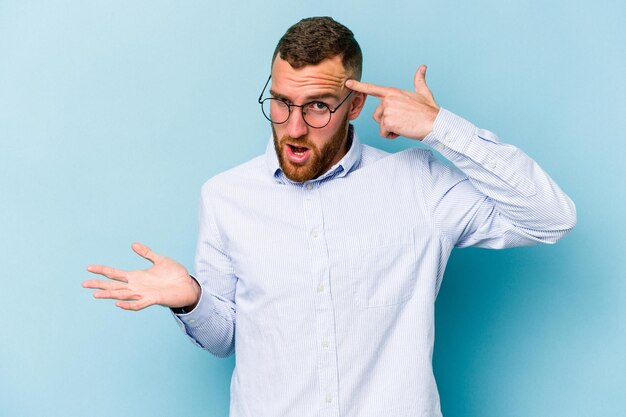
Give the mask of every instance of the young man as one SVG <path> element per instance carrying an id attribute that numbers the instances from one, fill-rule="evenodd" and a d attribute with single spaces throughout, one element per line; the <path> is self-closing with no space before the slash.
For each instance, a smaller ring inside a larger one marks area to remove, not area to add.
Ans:
<path id="1" fill-rule="evenodd" d="M 272 62 L 271 76 L 259 99 L 264 116 L 271 122 L 272 136 L 265 154 L 211 179 L 203 186 L 195 281 L 181 265 L 136 243 L 132 249 L 155 264 L 146 271 L 124 271 L 96 265 L 87 270 L 113 279 L 85 281 L 84 287 L 97 289 L 95 298 L 115 298 L 122 309 L 137 310 L 156 304 L 172 307 L 183 330 L 200 346 L 220 357 L 236 353 L 237 361 L 231 384 L 231 415 L 239 417 L 312 416 L 441 416 L 432 366 L 434 335 L 434 303 L 452 247 L 478 246 L 493 248 L 557 242 L 576 222 L 574 204 L 536 163 L 514 146 L 502 144 L 493 133 L 478 128 L 437 105 L 425 81 L 426 67 L 420 66 L 414 77 L 414 93 L 360 82 L 362 53 L 350 30 L 329 18 L 306 18 L 289 29 L 278 44 Z M 381 99 L 374 115 L 384 138 L 402 136 L 434 146 L 455 165 L 457 170 L 435 160 L 429 151 L 414 149 L 392 155 L 361 144 L 350 122 L 360 114 L 368 94 Z"/>

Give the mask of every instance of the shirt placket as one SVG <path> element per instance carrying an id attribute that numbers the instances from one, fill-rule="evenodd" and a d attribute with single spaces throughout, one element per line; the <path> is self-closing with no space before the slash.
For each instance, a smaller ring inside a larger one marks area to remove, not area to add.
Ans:
<path id="1" fill-rule="evenodd" d="M 316 287 L 315 296 L 317 363 L 319 389 L 318 400 L 320 417 L 339 417 L 338 378 L 336 347 L 335 324 L 332 297 L 332 288 L 330 280 L 328 250 L 325 233 L 320 188 L 320 182 L 316 183 L 307 183 L 303 185 L 305 218 L 308 233 L 309 251 L 313 268 L 311 277 L 314 281 Z"/>

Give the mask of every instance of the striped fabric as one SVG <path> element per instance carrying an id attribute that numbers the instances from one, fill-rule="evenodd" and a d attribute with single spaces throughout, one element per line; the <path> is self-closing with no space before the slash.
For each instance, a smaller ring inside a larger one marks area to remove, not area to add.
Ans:
<path id="1" fill-rule="evenodd" d="M 440 163 L 429 151 L 414 149 L 392 154 L 361 144 L 351 128 L 352 146 L 343 159 L 322 177 L 303 183 L 292 183 L 281 172 L 271 139 L 265 155 L 212 178 L 203 186 L 195 273 L 203 289 L 201 301 L 193 312 L 175 316 L 184 331 L 196 343 L 219 357 L 236 353 L 236 364 L 231 383 L 231 417 L 322 417 L 441 416 L 439 399 L 432 369 L 434 334 L 434 304 L 452 247 L 476 246 L 495 248 L 557 242 L 577 221 L 574 204 L 536 163 L 515 147 L 500 143 L 497 137 L 442 108 L 431 133 L 424 141 L 453 162 L 458 169 Z"/>

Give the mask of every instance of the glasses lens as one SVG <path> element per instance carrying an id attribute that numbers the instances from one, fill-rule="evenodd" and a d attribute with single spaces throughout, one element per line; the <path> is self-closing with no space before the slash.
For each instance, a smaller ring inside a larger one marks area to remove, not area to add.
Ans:
<path id="1" fill-rule="evenodd" d="M 313 127 L 320 128 L 325 126 L 329 123 L 331 115 L 330 110 L 326 104 L 322 102 L 312 102 L 304 105 L 303 110 L 303 116 L 307 124 Z"/>
<path id="2" fill-rule="evenodd" d="M 281 100 L 270 98 L 268 98 L 262 101 L 262 109 L 263 113 L 267 119 L 273 123 L 284 123 L 288 119 L 289 115 L 289 107 Z"/>
<path id="3" fill-rule="evenodd" d="M 306 104 L 301 109 L 304 120 L 310 127 L 319 128 L 325 127 L 330 122 L 331 116 L 330 108 L 324 102 L 311 102 Z M 265 117 L 271 122 L 277 124 L 285 123 L 289 119 L 290 113 L 290 108 L 283 100 L 272 98 L 266 98 L 261 103 L 262 111 Z"/>

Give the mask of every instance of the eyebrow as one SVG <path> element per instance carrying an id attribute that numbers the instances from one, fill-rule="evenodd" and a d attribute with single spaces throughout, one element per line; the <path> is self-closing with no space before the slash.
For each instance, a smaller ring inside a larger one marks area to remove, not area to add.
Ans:
<path id="1" fill-rule="evenodd" d="M 323 93 L 325 94 L 321 94 L 309 96 L 305 99 L 307 103 L 308 102 L 316 100 L 331 98 L 338 100 L 339 100 L 339 96 L 336 95 L 332 93 Z M 291 101 L 291 100 L 286 97 L 282 95 L 277 93 L 271 89 L 270 90 L 270 94 L 274 97 Z"/>

